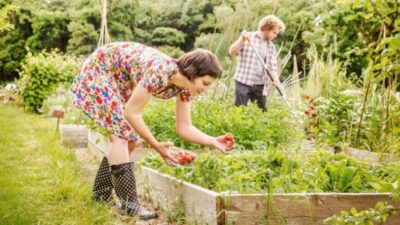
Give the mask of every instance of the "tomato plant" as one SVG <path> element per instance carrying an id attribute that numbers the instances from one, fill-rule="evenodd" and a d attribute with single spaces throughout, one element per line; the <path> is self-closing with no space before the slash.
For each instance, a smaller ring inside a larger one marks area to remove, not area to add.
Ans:
<path id="1" fill-rule="evenodd" d="M 366 162 L 360 162 L 343 154 L 337 154 L 333 155 L 326 151 L 318 151 L 306 156 L 299 154 L 286 154 L 280 150 L 271 149 L 264 151 L 249 151 L 227 155 L 206 153 L 197 155 L 195 160 L 188 166 L 171 167 L 166 165 L 159 155 L 146 157 L 142 164 L 191 183 L 219 192 L 230 191 L 236 191 L 240 193 L 267 193 L 326 192 L 392 192 L 400 181 L 400 165 L 390 164 L 384 166 L 378 165 L 374 166 Z"/>

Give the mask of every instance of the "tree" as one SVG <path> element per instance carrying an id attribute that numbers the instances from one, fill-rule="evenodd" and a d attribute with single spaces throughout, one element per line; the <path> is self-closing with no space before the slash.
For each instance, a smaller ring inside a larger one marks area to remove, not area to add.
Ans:
<path id="1" fill-rule="evenodd" d="M 32 30 L 30 20 L 31 14 L 28 10 L 22 9 L 18 9 L 15 13 L 9 14 L 8 21 L 12 25 L 13 29 L 2 32 L 0 38 L 0 76 L 1 80 L 12 80 L 18 78 L 18 71 L 20 68 L 20 62 L 24 59 L 26 52 L 25 43 L 26 45 L 26 39 L 32 34 Z"/>
<path id="2" fill-rule="evenodd" d="M 131 41 L 134 37 L 133 33 L 135 21 L 137 20 L 137 16 L 139 11 L 139 4 L 137 0 L 111 0 L 108 5 L 108 13 L 107 15 L 108 27 L 112 41 Z"/>
<path id="3" fill-rule="evenodd" d="M 59 49 L 65 53 L 70 35 L 68 31 L 68 24 L 70 21 L 69 17 L 62 12 L 58 11 L 53 12 L 45 11 L 32 19 L 33 35 L 27 39 L 27 43 L 28 47 L 34 52 L 40 51 L 43 49 L 50 49 L 55 48 Z"/>
<path id="4" fill-rule="evenodd" d="M 182 32 L 174 28 L 166 27 L 157 27 L 153 32 L 151 38 L 152 43 L 156 45 L 164 45 L 177 46 L 185 42 L 185 34 Z"/>
<path id="5" fill-rule="evenodd" d="M 163 1 L 153 0 L 149 0 L 145 1 L 140 1 L 138 15 L 133 28 L 134 41 L 140 42 L 142 43 L 152 45 L 152 34 L 154 30 L 158 27 L 169 27 L 178 30 L 178 22 L 181 16 L 181 10 L 185 0 L 167 0 Z M 174 46 L 177 47 L 181 47 L 182 43 L 181 42 L 180 46 Z"/>
<path id="6" fill-rule="evenodd" d="M 187 0 L 183 6 L 182 15 L 179 21 L 179 30 L 180 30 L 187 34 L 185 45 L 181 47 L 185 50 L 189 50 L 193 48 L 196 37 L 202 32 L 198 29 L 200 25 L 204 23 L 208 17 L 213 14 L 214 7 L 221 4 L 221 0 Z M 204 30 L 203 33 L 207 33 L 212 32 L 212 30 Z"/>
<path id="7" fill-rule="evenodd" d="M 92 52 L 96 47 L 99 36 L 98 31 L 97 33 L 93 25 L 83 21 L 79 21 L 81 22 L 71 22 L 68 26 L 68 30 L 71 34 L 71 38 L 68 40 L 68 44 L 67 51 L 76 55 L 86 55 Z"/>
<path id="8" fill-rule="evenodd" d="M 325 15 L 323 26 L 327 32 L 329 32 L 331 37 L 336 37 L 338 50 L 337 53 L 340 58 L 349 62 L 349 71 L 361 76 L 362 72 L 372 63 L 375 64 L 374 69 L 377 77 L 382 73 L 389 73 L 393 80 L 395 75 L 399 73 L 399 56 L 400 39 L 399 35 L 400 31 L 400 24 L 398 19 L 400 15 L 400 5 L 397 0 L 378 1 L 366 0 L 354 1 L 356 0 L 344 0 L 336 2 L 331 13 Z"/>
<path id="9" fill-rule="evenodd" d="M 69 3 L 69 13 L 71 22 L 68 25 L 68 30 L 70 33 L 70 38 L 68 41 L 67 52 L 84 55 L 91 53 L 95 49 L 96 49 L 99 38 L 100 31 L 101 16 L 100 5 L 99 1 L 89 0 L 74 0 Z"/>

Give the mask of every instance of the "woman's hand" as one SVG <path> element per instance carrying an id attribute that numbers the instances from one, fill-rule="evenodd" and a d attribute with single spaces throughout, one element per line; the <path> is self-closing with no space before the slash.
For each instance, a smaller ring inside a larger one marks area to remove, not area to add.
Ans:
<path id="1" fill-rule="evenodd" d="M 155 148 L 162 157 L 166 163 L 170 166 L 174 166 L 178 163 L 179 163 L 177 159 L 171 154 L 170 149 L 173 145 L 173 143 L 171 142 L 160 142 Z"/>
<path id="2" fill-rule="evenodd" d="M 227 134 L 220 136 L 216 137 L 213 142 L 213 146 L 224 154 L 229 154 L 232 149 L 234 146 L 235 141 L 233 136 L 231 133 L 227 133 Z"/>

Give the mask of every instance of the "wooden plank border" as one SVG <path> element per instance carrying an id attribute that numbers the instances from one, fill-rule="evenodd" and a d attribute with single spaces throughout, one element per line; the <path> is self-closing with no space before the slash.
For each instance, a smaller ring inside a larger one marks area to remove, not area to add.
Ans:
<path id="1" fill-rule="evenodd" d="M 278 225 L 282 224 L 291 225 L 305 225 L 314 224 L 323 225 L 323 220 L 342 211 L 349 211 L 352 207 L 357 208 L 358 211 L 367 209 L 374 208 L 376 203 L 380 201 L 385 201 L 395 207 L 397 214 L 390 217 L 386 224 L 389 225 L 396 225 L 400 224 L 400 202 L 393 202 L 390 198 L 390 193 L 291 193 L 287 194 L 274 194 L 270 196 L 261 194 L 253 194 L 249 195 L 241 194 L 224 195 L 226 225 L 241 224 L 251 225 L 260 224 L 265 224 Z"/>
<path id="2" fill-rule="evenodd" d="M 227 225 L 258 225 L 262 224 L 277 225 L 323 225 L 322 221 L 327 218 L 342 211 L 349 211 L 352 207 L 357 208 L 358 211 L 373 208 L 377 202 L 382 201 L 387 202 L 393 206 L 397 213 L 389 218 L 386 225 L 400 225 L 400 202 L 393 202 L 390 197 L 390 193 L 310 193 L 266 194 L 236 194 L 218 193 L 178 179 L 172 176 L 164 174 L 150 168 L 142 166 L 135 169 L 137 180 L 138 193 L 146 199 L 150 200 L 158 206 L 167 211 L 172 210 L 176 207 L 183 209 L 188 224 Z M 102 156 L 107 153 L 108 140 L 97 134 L 89 134 L 89 138 L 88 143 L 92 153 L 96 152 Z M 150 152 L 155 150 L 147 148 L 139 148 L 135 151 L 133 161 L 137 161 Z"/>
<path id="3" fill-rule="evenodd" d="M 390 162 L 396 162 L 400 161 L 399 156 L 395 154 L 389 153 L 379 153 L 367 151 L 349 147 L 346 147 L 344 151 L 346 155 L 353 157 L 357 159 L 366 160 L 372 162 L 370 163 Z"/>
<path id="4" fill-rule="evenodd" d="M 188 224 L 199 224 L 220 225 L 224 224 L 224 216 L 222 212 L 223 208 L 222 196 L 218 193 L 180 180 L 174 177 L 160 173 L 147 167 L 139 167 L 136 169 L 138 193 L 148 199 L 151 199 L 153 203 L 165 210 L 174 210 L 175 207 L 182 207 Z"/>
<path id="5" fill-rule="evenodd" d="M 338 146 L 331 147 L 329 146 L 325 146 L 326 150 L 334 154 L 343 152 L 345 154 L 358 160 L 363 160 L 368 161 L 373 164 L 375 164 L 383 162 L 399 162 L 400 160 L 400 155 L 393 153 L 381 153 L 373 152 L 365 150 L 358 149 L 346 146 L 342 146 L 338 145 Z M 305 141 L 302 143 L 302 147 L 307 151 L 303 151 L 306 155 L 315 151 L 316 150 L 313 144 L 313 142 L 309 141 Z"/>
<path id="6" fill-rule="evenodd" d="M 138 188 L 140 194 L 150 199 L 157 205 L 165 210 L 171 210 L 175 206 L 180 205 L 184 207 L 185 216 L 188 220 L 189 224 L 228 225 L 256 225 L 260 224 L 281 225 L 308 225 L 312 224 L 323 225 L 323 220 L 342 211 L 348 211 L 355 206 L 358 211 L 373 208 L 377 202 L 382 201 L 387 202 L 396 208 L 397 214 L 390 217 L 386 224 L 389 225 L 399 225 L 400 217 L 400 202 L 394 202 L 390 197 L 390 193 L 300 193 L 274 194 L 269 196 L 266 194 L 225 194 L 214 192 L 192 184 L 179 180 L 174 177 L 160 173 L 152 169 L 145 167 L 137 168 Z"/>
<path id="7" fill-rule="evenodd" d="M 61 124 L 60 127 L 60 136 L 62 141 L 75 148 L 87 147 L 88 145 L 88 134 L 89 130 L 84 126 L 83 125 L 67 124 Z"/>

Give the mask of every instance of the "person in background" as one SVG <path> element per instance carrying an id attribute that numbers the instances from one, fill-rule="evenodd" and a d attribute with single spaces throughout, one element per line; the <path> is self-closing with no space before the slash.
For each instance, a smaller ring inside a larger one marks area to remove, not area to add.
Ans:
<path id="1" fill-rule="evenodd" d="M 259 21 L 258 30 L 253 32 L 249 32 L 243 31 L 237 40 L 229 47 L 229 55 L 239 55 L 238 61 L 234 78 L 235 80 L 235 105 L 238 106 L 243 105 L 247 106 L 248 101 L 250 100 L 257 103 L 258 107 L 266 111 L 266 103 L 267 87 L 269 80 L 265 70 L 256 53 L 249 44 L 250 41 L 260 54 L 264 61 L 271 75 L 274 79 L 274 85 L 278 87 L 282 87 L 277 73 L 278 69 L 277 63 L 276 50 L 275 46 L 272 42 L 280 32 L 284 31 L 285 27 L 284 23 L 277 17 L 273 15 L 267 15 Z"/>
<path id="2" fill-rule="evenodd" d="M 192 125 L 190 111 L 192 98 L 207 91 L 211 84 L 221 77 L 221 67 L 217 58 L 209 50 L 197 49 L 187 53 L 175 60 L 153 48 L 135 42 L 118 42 L 108 44 L 99 48 L 86 59 L 79 73 L 75 78 L 71 87 L 74 98 L 73 104 L 84 112 L 87 116 L 109 132 L 111 143 L 108 156 L 103 158 L 95 179 L 93 190 L 93 199 L 100 202 L 110 202 L 113 188 L 121 203 L 120 214 L 130 216 L 137 216 L 141 219 L 152 219 L 158 217 L 157 213 L 149 211 L 139 204 L 137 196 L 135 178 L 132 168 L 135 164 L 130 161 L 130 155 L 140 141 L 139 136 L 152 146 L 162 157 L 168 165 L 174 166 L 178 162 L 171 150 L 173 143 L 156 140 L 148 129 L 141 116 L 143 109 L 152 97 L 164 99 L 169 99 L 176 96 L 176 131 L 184 139 L 193 143 L 213 147 L 227 155 L 233 147 L 235 141 L 230 133 L 216 137 L 210 136 L 197 129 Z"/>

